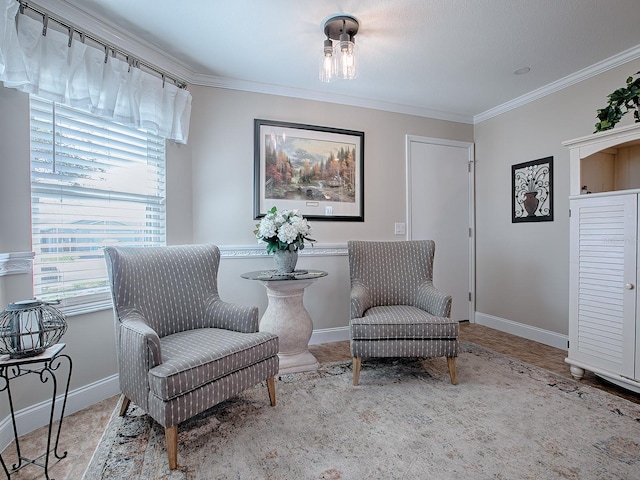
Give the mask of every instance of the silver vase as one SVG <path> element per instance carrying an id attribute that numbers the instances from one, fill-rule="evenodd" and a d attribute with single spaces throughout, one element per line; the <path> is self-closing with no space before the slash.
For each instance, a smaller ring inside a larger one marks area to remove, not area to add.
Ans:
<path id="1" fill-rule="evenodd" d="M 274 257 L 276 268 L 276 273 L 292 273 L 295 269 L 298 257 L 298 253 L 297 250 L 278 250 L 274 253 Z"/>

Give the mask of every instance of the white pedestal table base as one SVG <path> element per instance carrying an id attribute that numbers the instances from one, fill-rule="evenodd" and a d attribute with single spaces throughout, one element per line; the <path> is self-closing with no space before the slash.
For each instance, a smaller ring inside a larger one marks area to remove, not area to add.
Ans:
<path id="1" fill-rule="evenodd" d="M 314 278 L 303 280 L 292 280 L 262 281 L 267 290 L 268 305 L 260 321 L 260 330 L 276 334 L 279 338 L 279 374 L 284 374 L 315 370 L 319 367 L 319 361 L 308 351 L 308 343 L 311 337 L 313 329 L 312 320 L 303 303 L 304 289 L 315 282 Z"/>

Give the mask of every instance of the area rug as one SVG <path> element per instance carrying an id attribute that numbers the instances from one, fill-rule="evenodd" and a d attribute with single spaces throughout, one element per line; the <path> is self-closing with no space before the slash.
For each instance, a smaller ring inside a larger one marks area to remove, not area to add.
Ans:
<path id="1" fill-rule="evenodd" d="M 118 406 L 84 475 L 85 480 L 126 479 L 182 480 L 187 479 L 293 480 L 318 479 L 628 479 L 640 479 L 640 405 L 470 343 L 463 343 L 457 363 L 458 385 L 451 385 L 445 359 L 383 359 L 363 361 L 359 387 L 353 387 L 350 362 L 323 364 L 318 371 L 279 376 L 277 383 L 277 407 L 269 406 L 266 385 L 257 386 L 179 426 L 178 470 L 168 470 L 163 429 L 153 422 L 137 408 L 130 409 L 125 418 L 117 416 Z"/>

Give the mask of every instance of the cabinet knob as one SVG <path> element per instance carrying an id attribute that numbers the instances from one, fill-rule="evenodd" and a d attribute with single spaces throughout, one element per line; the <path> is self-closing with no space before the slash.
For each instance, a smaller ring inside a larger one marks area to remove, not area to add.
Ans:
<path id="1" fill-rule="evenodd" d="M 626 283 L 625 286 L 625 287 L 627 290 L 631 290 L 634 289 L 634 285 L 630 283 Z"/>

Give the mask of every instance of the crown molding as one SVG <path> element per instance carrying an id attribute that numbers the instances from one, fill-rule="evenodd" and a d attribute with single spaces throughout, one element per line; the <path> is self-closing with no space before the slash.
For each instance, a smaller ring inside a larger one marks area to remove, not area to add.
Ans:
<path id="1" fill-rule="evenodd" d="M 166 72 L 175 76 L 189 84 L 288 97 L 359 107 L 469 124 L 473 122 L 473 116 L 408 105 L 398 104 L 353 96 L 333 94 L 314 90 L 294 88 L 227 78 L 193 72 L 182 62 L 146 41 L 128 33 L 96 14 L 84 12 L 80 7 L 61 0 L 37 0 L 30 3 L 72 24 L 80 30 L 90 32 L 104 42 L 120 49 Z"/>
<path id="2" fill-rule="evenodd" d="M 473 124 L 473 116 L 410 105 L 400 104 L 353 96 L 336 94 L 327 92 L 246 81 L 201 74 L 195 74 L 188 82 L 196 85 L 274 95 L 358 107 L 429 118 L 468 124 Z"/>
<path id="3" fill-rule="evenodd" d="M 573 85 L 626 63 L 640 58 L 640 44 L 616 55 L 565 77 L 512 100 L 475 116 L 473 120 L 474 125 L 509 111 L 520 107 Z"/>
<path id="4" fill-rule="evenodd" d="M 183 63 L 145 40 L 127 33 L 100 16 L 88 13 L 64 0 L 36 0 L 29 3 L 37 5 L 51 13 L 54 17 L 58 16 L 82 30 L 90 32 L 108 44 L 112 45 L 190 84 L 296 98 L 358 107 L 474 125 L 527 104 L 640 57 L 640 45 L 627 50 L 552 83 L 474 116 L 460 114 L 410 105 L 399 104 L 352 96 L 333 94 L 320 91 L 281 86 L 226 78 L 193 72 Z"/>
<path id="5" fill-rule="evenodd" d="M 26 274 L 31 273 L 33 259 L 35 255 L 34 252 L 19 252 L 15 253 L 6 253 L 0 254 L 0 276 L 15 274 Z"/>

